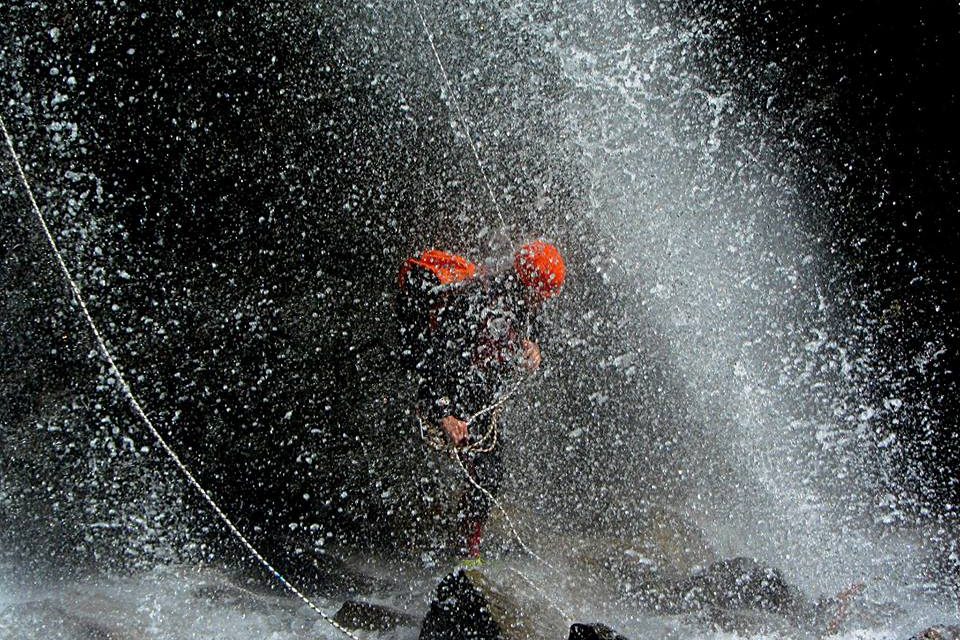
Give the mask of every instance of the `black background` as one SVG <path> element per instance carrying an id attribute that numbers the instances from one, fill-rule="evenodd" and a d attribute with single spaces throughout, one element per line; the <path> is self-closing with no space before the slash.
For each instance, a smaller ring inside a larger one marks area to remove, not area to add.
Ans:
<path id="1" fill-rule="evenodd" d="M 367 398 L 346 394 L 372 375 L 390 396 L 389 366 L 355 350 L 382 337 L 380 321 L 390 316 L 389 281 L 370 265 L 394 265 L 418 245 L 393 230 L 413 228 L 425 211 L 482 190 L 468 186 L 429 196 L 469 171 L 451 169 L 450 150 L 462 153 L 461 166 L 473 165 L 443 119 L 407 124 L 402 131 L 381 131 L 387 101 L 363 83 L 373 71 L 351 67 L 353 59 L 330 45 L 338 20 L 305 22 L 303 7 L 274 5 L 261 11 L 200 9 L 182 19 L 169 7 L 140 18 L 140 6 L 114 10 L 76 2 L 73 9 L 12 5 L 9 20 L 30 37 L 4 40 L 9 75 L 26 88 L 5 114 L 27 143 L 36 184 L 58 184 L 65 166 L 88 164 L 105 179 L 108 198 L 96 214 L 119 223 L 115 247 L 136 243 L 139 255 L 114 254 L 104 272 L 128 269 L 134 282 L 107 282 L 123 304 L 119 313 L 93 304 L 94 314 L 134 328 L 138 337 L 117 345 L 123 362 L 137 362 L 130 375 L 167 384 L 136 389 L 175 432 L 187 460 L 253 523 L 272 517 L 272 505 L 341 518 L 338 489 L 365 472 L 342 430 L 369 431 L 356 410 Z M 958 215 L 955 60 L 960 39 L 960 10 L 954 2 L 761 2 L 666 7 L 682 20 L 711 21 L 711 51 L 703 53 L 718 83 L 736 83 L 766 129 L 805 166 L 801 187 L 829 211 L 831 249 L 849 266 L 833 294 L 870 307 L 869 321 L 854 324 L 877 354 L 878 398 L 897 380 L 912 420 L 886 425 L 904 444 L 899 464 L 924 506 L 943 512 L 960 497 L 955 474 L 960 455 L 955 424 L 960 312 L 956 294 Z M 94 378 L 78 319 L 53 268 L 37 278 L 35 264 L 49 265 L 44 246 L 36 241 L 18 184 L 7 182 L 5 214 L 17 222 L 2 229 L 5 248 L 30 246 L 5 263 L 4 361 L 17 363 L 4 373 L 5 412 L 28 427 L 63 396 L 113 397 L 111 390 L 70 389 Z M 93 133 L 98 152 L 64 159 L 49 141 L 43 99 L 62 81 L 48 70 L 73 65 L 77 78 L 96 72 L 98 83 L 77 89 L 81 127 Z M 283 432 L 289 406 L 298 407 L 301 426 L 333 425 L 305 442 L 277 437 L 264 424 Z M 300 453 L 321 447 L 348 462 L 324 467 L 299 462 Z M 589 368 L 609 355 L 597 340 L 597 353 L 582 354 L 585 386 L 606 384 Z M 282 504 L 293 482 L 315 487 L 309 505 Z M 391 194 L 354 186 L 390 183 L 389 174 L 420 177 Z M 342 283 L 319 302 L 303 295 L 303 283 Z M 268 371 L 288 383 L 268 385 L 269 394 L 244 386 Z M 946 350 L 932 366 L 913 363 L 929 342 Z M 283 315 L 301 301 L 325 310 L 319 317 Z M 228 321 L 237 312 L 268 327 L 244 332 Z M 103 257 L 81 255 L 91 288 Z M 90 424 L 102 411 L 77 408 L 77 424 Z M 55 354 L 36 350 L 53 335 L 65 345 Z M 184 46 L 180 33 L 204 35 L 205 47 Z M 355 314 L 354 296 L 374 301 L 369 314 Z M 125 50 L 163 49 L 155 57 L 127 56 Z M 362 212 L 379 207 L 385 213 L 372 226 Z M 442 103 L 425 99 L 424 112 L 445 113 Z M 305 401 L 303 388 L 336 390 Z M 179 121 L 203 113 L 197 128 L 186 129 Z M 171 372 L 193 368 L 190 386 Z M 55 25 L 62 31 L 55 46 L 44 35 Z M 587 397 L 593 389 L 578 387 L 564 396 Z M 237 263 L 211 267 L 211 254 Z M 328 60 L 329 69 L 310 68 L 308 60 Z M 369 510 L 351 497 L 347 506 L 362 514 Z M 375 162 L 383 156 L 407 158 L 406 163 Z M 228 275 L 235 270 L 252 274 L 236 283 Z M 40 197 L 55 202 L 62 195 L 51 189 Z M 24 476 L 49 475 L 49 470 L 25 469 Z M 135 289 L 139 268 L 149 286 Z M 149 330 L 139 326 L 147 313 L 153 316 Z M 371 141 L 389 141 L 388 148 L 370 148 Z M 255 441 L 243 455 L 226 454 Z M 111 409 L 129 422 L 127 408 Z M 396 151 L 410 143 L 418 154 Z M 46 373 L 24 378 L 23 369 Z M 556 229 L 571 227 L 558 216 Z"/>
<path id="2" fill-rule="evenodd" d="M 719 55 L 738 61 L 731 69 L 744 93 L 756 100 L 755 109 L 772 113 L 768 123 L 774 136 L 799 141 L 798 157 L 806 158 L 812 168 L 805 187 L 831 211 L 833 250 L 850 261 L 849 282 L 836 294 L 866 299 L 889 320 L 867 328 L 886 369 L 899 371 L 904 378 L 909 406 L 927 419 L 892 427 L 904 443 L 903 473 L 916 481 L 925 504 L 943 510 L 958 499 L 957 473 L 960 457 L 956 426 L 960 303 L 957 292 L 960 203 L 957 118 L 960 113 L 957 85 L 957 62 L 960 58 L 960 7 L 946 1 L 906 3 L 871 0 L 855 2 L 758 2 L 714 5 L 709 11 L 720 20 Z M 911 361 L 928 340 L 945 348 L 934 367 L 915 367 Z M 781 76 L 777 95 L 771 100 L 762 78 L 773 68 Z"/>

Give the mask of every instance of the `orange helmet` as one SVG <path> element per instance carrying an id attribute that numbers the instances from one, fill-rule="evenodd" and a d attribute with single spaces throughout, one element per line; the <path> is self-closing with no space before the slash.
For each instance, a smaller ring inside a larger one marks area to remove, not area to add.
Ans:
<path id="1" fill-rule="evenodd" d="M 544 298 L 550 298 L 558 293 L 565 279 L 565 263 L 558 249 L 552 244 L 541 241 L 535 241 L 522 246 L 516 254 L 514 263 L 516 271 L 522 284 L 533 288 Z"/>

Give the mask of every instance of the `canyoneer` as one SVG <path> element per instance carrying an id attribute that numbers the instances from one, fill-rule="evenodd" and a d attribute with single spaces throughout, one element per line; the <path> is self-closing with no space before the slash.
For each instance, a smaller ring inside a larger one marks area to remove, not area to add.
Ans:
<path id="1" fill-rule="evenodd" d="M 469 560 L 479 561 L 482 532 L 503 477 L 498 421 L 506 401 L 515 392 L 520 382 L 540 367 L 541 354 L 536 335 L 536 320 L 546 301 L 559 293 L 565 279 L 565 263 L 557 247 L 542 240 L 522 245 L 508 268 L 480 267 L 460 255 L 434 249 L 405 261 L 398 275 L 398 315 L 400 322 L 400 353 L 405 364 L 416 376 L 418 383 L 416 414 L 424 440 L 435 447 L 449 450 L 470 477 L 458 510 L 460 550 Z"/>

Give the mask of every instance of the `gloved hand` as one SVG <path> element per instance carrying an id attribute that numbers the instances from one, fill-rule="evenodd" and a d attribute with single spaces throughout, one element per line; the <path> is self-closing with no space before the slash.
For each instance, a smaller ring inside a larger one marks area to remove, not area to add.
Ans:
<path id="1" fill-rule="evenodd" d="M 524 368 L 531 373 L 537 371 L 541 363 L 541 352 L 537 343 L 531 340 L 525 338 L 522 343 L 523 357 L 523 364 Z"/>
<path id="2" fill-rule="evenodd" d="M 468 426 L 466 422 L 457 418 L 452 415 L 448 415 L 440 420 L 440 426 L 450 439 L 455 446 L 463 446 L 467 444 L 468 440 Z"/>

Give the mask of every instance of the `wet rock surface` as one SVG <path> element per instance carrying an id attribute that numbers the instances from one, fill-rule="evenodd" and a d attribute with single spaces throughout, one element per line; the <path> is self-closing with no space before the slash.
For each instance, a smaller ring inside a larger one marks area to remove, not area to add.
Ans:
<path id="1" fill-rule="evenodd" d="M 290 572 L 302 584 L 309 585 L 313 591 L 327 597 L 335 597 L 340 594 L 363 595 L 382 593 L 390 589 L 392 585 L 389 581 L 357 570 L 347 563 L 332 559 L 328 556 L 318 556 L 311 554 L 300 567 Z"/>
<path id="2" fill-rule="evenodd" d="M 704 570 L 695 572 L 678 582 L 666 585 L 668 594 L 674 599 L 662 598 L 660 602 L 667 602 L 671 613 L 690 613 L 711 626 L 735 633 L 785 633 L 802 629 L 826 629 L 836 608 L 833 601 L 825 600 L 815 602 L 805 597 L 799 589 L 787 581 L 779 570 L 750 558 L 740 557 L 717 561 Z"/>
<path id="3" fill-rule="evenodd" d="M 262 585 L 243 586 L 234 582 L 232 578 L 223 576 L 191 589 L 191 596 L 198 600 L 221 606 L 229 607 L 254 612 L 267 614 L 278 611 L 294 611 L 299 603 L 287 599 L 280 591 L 270 590 Z"/>
<path id="4" fill-rule="evenodd" d="M 410 615 L 383 605 L 354 600 L 348 600 L 341 607 L 335 615 L 334 620 L 339 624 L 351 630 L 382 631 L 387 631 L 402 627 L 416 627 L 421 621 Z"/>
<path id="5" fill-rule="evenodd" d="M 812 600 L 787 581 L 780 569 L 746 557 L 719 559 L 700 529 L 684 517 L 665 508 L 656 508 L 642 514 L 623 537 L 602 536 L 550 537 L 541 533 L 537 551 L 563 559 L 571 574 L 569 578 L 579 591 L 588 590 L 594 603 L 601 603 L 601 617 L 606 606 L 613 616 L 622 607 L 663 615 L 681 615 L 701 625 L 738 633 L 793 632 L 802 629 L 812 633 L 838 629 L 848 618 L 855 617 L 855 595 L 846 600 L 837 597 Z M 546 528 L 527 522 L 533 539 Z"/>
<path id="6" fill-rule="evenodd" d="M 651 554 L 651 547 L 639 548 L 631 542 L 616 542 L 603 549 L 602 544 L 577 551 L 573 564 L 587 583 L 611 592 L 600 596 L 659 615 L 688 615 L 706 625 L 733 632 L 747 633 L 805 628 L 827 628 L 844 608 L 836 599 L 809 600 L 796 586 L 789 583 L 778 569 L 745 557 L 717 560 L 698 567 L 691 559 L 709 557 L 707 548 L 686 548 L 686 557 Z"/>
<path id="7" fill-rule="evenodd" d="M 702 606 L 724 609 L 750 609 L 783 614 L 791 613 L 803 609 L 804 599 L 798 588 L 787 583 L 780 571 L 749 558 L 739 557 L 719 561 L 713 564 L 703 573 L 692 576 L 685 582 L 683 600 L 687 605 L 695 607 Z"/>
<path id="8" fill-rule="evenodd" d="M 438 587 L 436 596 L 422 625 L 420 640 L 458 640 L 465 638 L 499 640 L 546 640 L 565 637 L 567 628 L 565 621 L 549 608 L 548 603 L 531 601 L 529 594 L 525 594 L 508 582 L 492 578 L 489 574 L 478 570 L 458 570 L 444 578 Z"/>
<path id="9" fill-rule="evenodd" d="M 264 550 L 271 562 L 285 577 L 312 594 L 337 599 L 348 597 L 367 596 L 385 593 L 395 588 L 392 581 L 373 571 L 365 570 L 355 554 L 351 554 L 349 550 L 331 545 L 326 549 L 307 536 L 286 536 L 271 540 L 271 545 Z M 242 578 L 257 583 L 263 583 L 264 575 L 261 566 L 250 565 Z"/>
<path id="10" fill-rule="evenodd" d="M 568 640 L 628 640 L 626 638 L 607 626 L 599 623 L 588 624 L 576 623 L 570 626 L 570 634 Z"/>
<path id="11" fill-rule="evenodd" d="M 613 585 L 617 595 L 646 610 L 663 614 L 699 613 L 713 618 L 712 611 L 751 610 L 795 618 L 808 616 L 812 606 L 795 586 L 789 584 L 779 570 L 746 557 L 718 559 L 698 527 L 666 509 L 647 512 L 631 535 L 620 539 L 598 538 L 581 538 L 570 544 L 565 554 L 570 565 L 590 582 L 598 586 Z"/>
<path id="12" fill-rule="evenodd" d="M 538 549 L 562 559 L 572 573 L 571 580 L 596 594 L 595 601 L 626 599 L 631 606 L 662 613 L 674 613 L 682 611 L 686 579 L 694 572 L 718 560 L 701 531 L 680 516 L 666 509 L 651 509 L 632 524 L 632 529 L 619 537 L 582 535 L 543 542 Z"/>
<path id="13" fill-rule="evenodd" d="M 952 625 L 950 626 L 936 626 L 928 628 L 912 637 L 911 640 L 960 640 L 960 625 Z"/>

